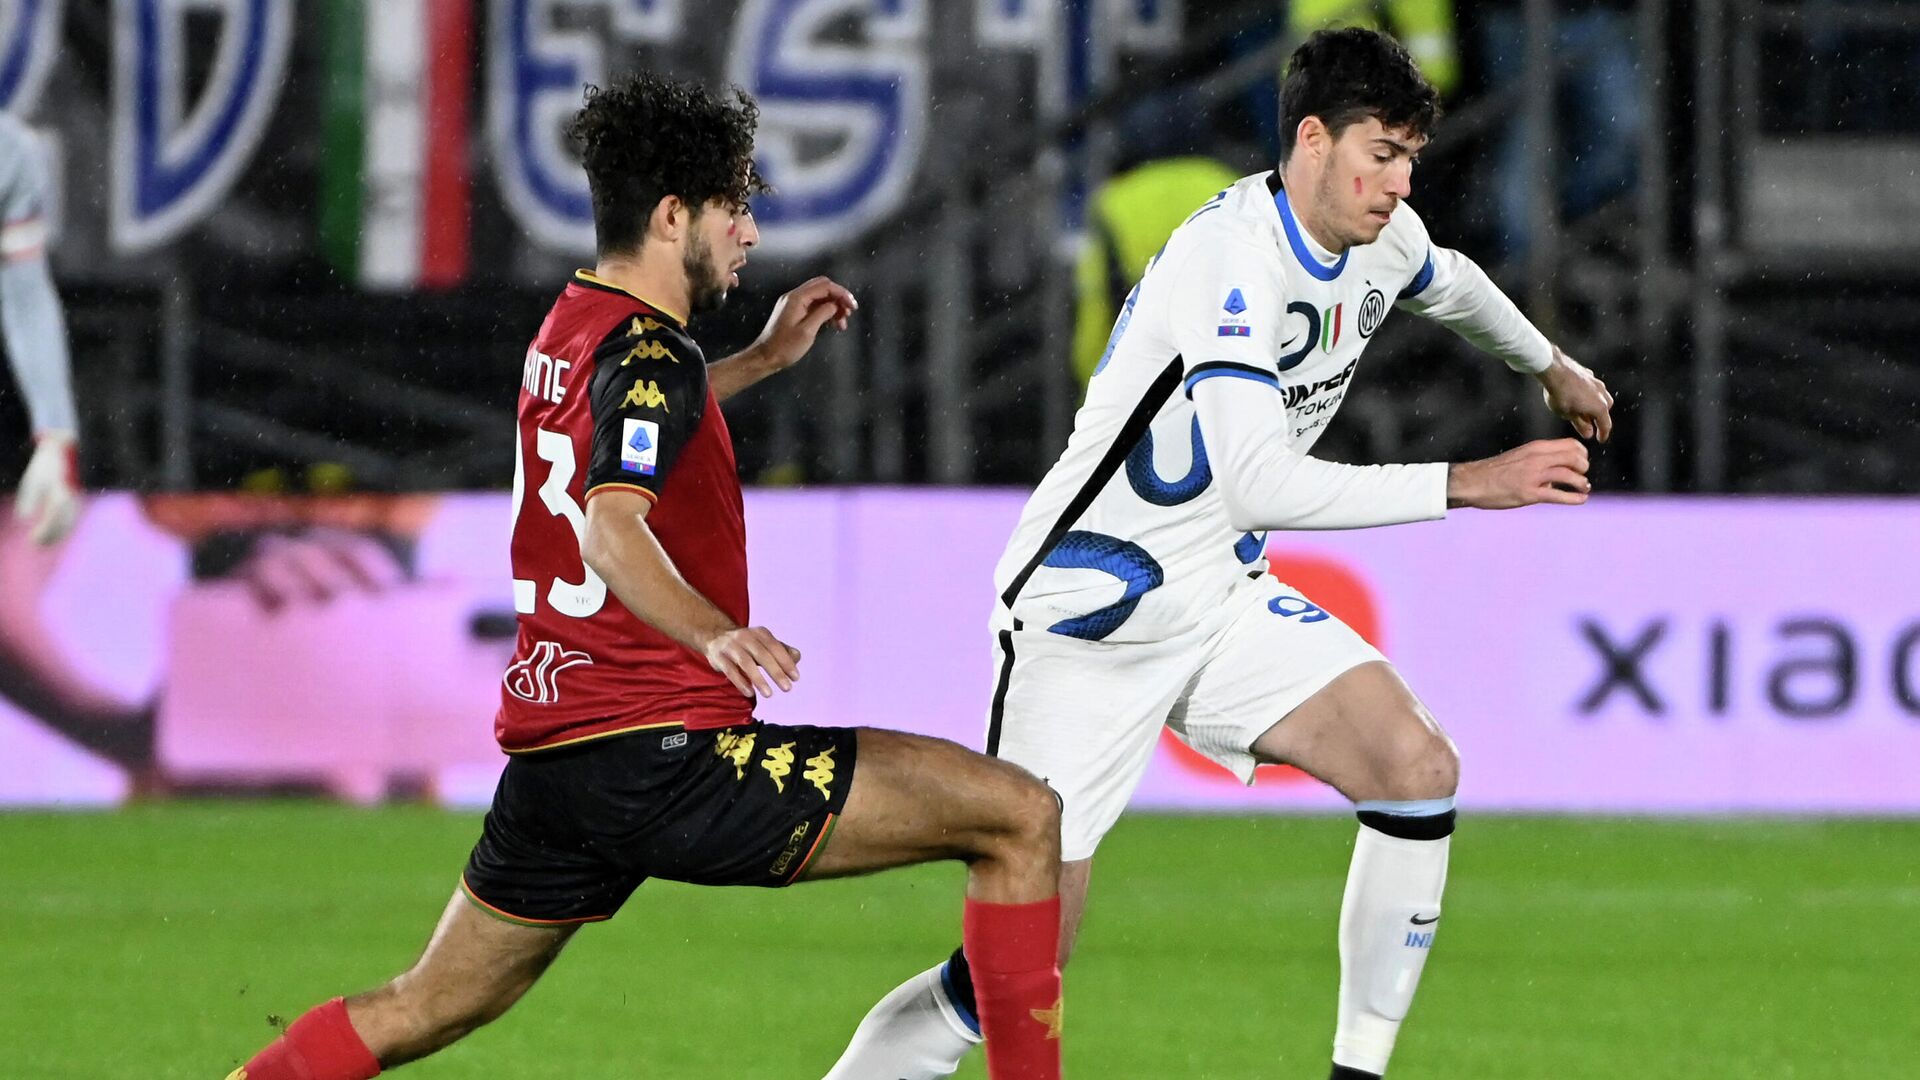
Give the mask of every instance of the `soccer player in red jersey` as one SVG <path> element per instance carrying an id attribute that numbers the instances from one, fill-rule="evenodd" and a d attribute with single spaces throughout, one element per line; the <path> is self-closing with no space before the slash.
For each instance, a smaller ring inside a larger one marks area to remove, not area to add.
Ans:
<path id="1" fill-rule="evenodd" d="M 753 718 L 755 698 L 793 689 L 801 654 L 749 620 L 742 499 L 721 400 L 800 360 L 828 321 L 843 327 L 857 305 L 845 288 L 819 277 L 782 296 L 755 344 L 709 366 L 686 322 L 722 302 L 759 236 L 747 200 L 763 187 L 750 162 L 758 108 L 739 90 L 726 97 L 643 74 L 589 93 L 573 124 L 592 189 L 599 265 L 568 283 L 527 352 L 519 401 L 511 556 L 520 633 L 495 726 L 510 759 L 459 887 L 416 965 L 380 988 L 313 1008 L 229 1080 L 359 1080 L 436 1051 L 502 1014 L 533 984 L 581 924 L 610 918 L 648 876 L 711 885 L 782 885 L 947 858 L 970 865 L 963 931 L 994 1080 L 1052 1080 L 1060 1075 L 1059 807 L 1051 791 L 1025 771 L 940 740 L 883 730 L 771 725 Z"/>

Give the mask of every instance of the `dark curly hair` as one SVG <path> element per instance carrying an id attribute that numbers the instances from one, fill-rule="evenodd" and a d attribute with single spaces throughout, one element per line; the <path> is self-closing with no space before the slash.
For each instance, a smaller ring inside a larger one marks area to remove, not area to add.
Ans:
<path id="1" fill-rule="evenodd" d="M 644 71 L 622 77 L 606 88 L 587 86 L 584 103 L 567 128 L 567 135 L 580 147 L 591 190 L 597 249 L 601 255 L 628 254 L 639 250 L 653 209 L 668 195 L 677 196 L 698 214 L 713 200 L 740 207 L 753 195 L 770 190 L 753 165 L 752 153 L 759 108 L 750 96 L 736 86 L 721 94 Z"/>
<path id="2" fill-rule="evenodd" d="M 1308 116 L 1318 116 L 1334 137 L 1353 124 L 1374 116 L 1389 130 L 1405 130 L 1417 135 L 1429 135 L 1442 114 L 1438 94 L 1418 69 L 1408 51 L 1392 37 L 1361 27 L 1316 31 L 1292 53 L 1281 93 L 1281 161 L 1289 160 L 1299 124 Z"/>

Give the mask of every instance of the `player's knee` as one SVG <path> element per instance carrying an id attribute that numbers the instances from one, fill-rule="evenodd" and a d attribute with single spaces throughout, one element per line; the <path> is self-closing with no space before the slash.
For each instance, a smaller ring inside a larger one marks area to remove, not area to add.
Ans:
<path id="1" fill-rule="evenodd" d="M 1004 805 L 1003 820 L 998 824 L 1002 841 L 1010 850 L 1027 858 L 1057 863 L 1060 855 L 1060 820 L 1061 806 L 1057 793 L 1037 779 L 1023 772 L 1009 782 L 1009 790 L 1001 801 Z"/>
<path id="2" fill-rule="evenodd" d="M 1402 733 L 1384 742 L 1377 763 L 1378 798 L 1412 800 L 1452 797 L 1457 791 L 1460 764 L 1457 750 L 1452 741 L 1430 718 L 1423 715 L 1418 723 L 1404 725 Z"/>

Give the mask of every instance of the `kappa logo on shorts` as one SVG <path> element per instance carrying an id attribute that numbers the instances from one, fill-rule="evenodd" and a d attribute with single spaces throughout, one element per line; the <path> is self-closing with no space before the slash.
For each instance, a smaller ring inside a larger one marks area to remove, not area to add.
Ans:
<path id="1" fill-rule="evenodd" d="M 794 759 L 793 748 L 795 743 L 790 741 L 781 745 L 766 750 L 761 766 L 773 780 L 779 792 L 784 793 L 784 780 L 791 772 Z"/>
<path id="2" fill-rule="evenodd" d="M 799 855 L 812 826 L 812 822 L 803 822 L 796 826 L 790 835 L 788 844 L 774 864 L 769 869 L 770 876 L 782 876 Z"/>
<path id="3" fill-rule="evenodd" d="M 568 650 L 556 642 L 539 640 L 528 658 L 511 665 L 503 675 L 503 682 L 510 695 L 533 704 L 553 704 L 559 700 L 557 675 L 570 667 L 593 664 L 592 656 L 582 651 Z"/>
<path id="4" fill-rule="evenodd" d="M 724 731 L 717 736 L 715 744 L 715 754 L 733 765 L 736 771 L 736 780 L 743 780 L 745 767 L 751 758 L 756 740 L 756 733 L 750 732 L 743 734 L 728 731 Z"/>
<path id="5" fill-rule="evenodd" d="M 834 749 L 830 747 L 807 760 L 808 769 L 803 774 L 803 779 L 816 787 L 824 798 L 831 798 L 830 786 L 833 782 L 835 765 L 833 757 Z"/>

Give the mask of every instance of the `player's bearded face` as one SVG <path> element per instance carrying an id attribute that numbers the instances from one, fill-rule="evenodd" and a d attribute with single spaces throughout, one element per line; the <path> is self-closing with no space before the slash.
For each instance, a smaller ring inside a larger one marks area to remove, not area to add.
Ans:
<path id="1" fill-rule="evenodd" d="M 702 213 L 690 231 L 683 259 L 683 267 L 689 282 L 692 315 L 696 316 L 719 308 L 727 298 L 729 280 L 716 264 L 713 244 L 706 238 L 704 226 L 710 223 L 711 213 Z"/>
<path id="2" fill-rule="evenodd" d="M 757 242 L 758 234 L 749 210 L 728 208 L 716 201 L 705 208 L 692 222 L 683 256 L 683 268 L 689 281 L 692 316 L 714 310 L 725 302 L 730 288 L 738 283 L 737 270 L 746 263 L 746 251 Z"/>

